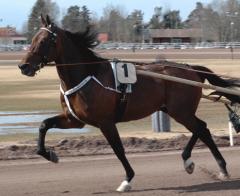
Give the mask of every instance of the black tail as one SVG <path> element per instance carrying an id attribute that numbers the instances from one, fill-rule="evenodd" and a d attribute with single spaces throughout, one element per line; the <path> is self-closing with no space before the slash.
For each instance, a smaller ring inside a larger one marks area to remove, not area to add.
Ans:
<path id="1" fill-rule="evenodd" d="M 229 88 L 240 87 L 240 80 L 234 79 L 224 79 L 221 77 L 216 75 L 214 72 L 207 68 L 202 66 L 190 66 L 195 70 L 200 72 L 197 72 L 197 73 L 200 77 L 203 83 L 204 82 L 206 78 L 208 80 L 210 84 L 226 88 Z M 215 91 L 210 94 L 211 95 L 218 95 L 219 97 L 223 96 L 233 103 L 240 103 L 240 96 L 225 93 L 221 92 Z"/>

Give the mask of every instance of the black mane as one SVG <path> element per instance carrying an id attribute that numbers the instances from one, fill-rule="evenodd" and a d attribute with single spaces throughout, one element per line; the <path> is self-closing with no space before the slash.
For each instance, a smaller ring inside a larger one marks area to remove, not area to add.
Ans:
<path id="1" fill-rule="evenodd" d="M 77 33 L 70 32 L 66 30 L 65 32 L 67 36 L 67 38 L 68 36 L 79 50 L 80 50 L 88 48 L 88 49 L 92 49 L 98 45 L 97 36 L 97 35 L 96 31 L 91 30 L 89 26 L 84 32 L 75 32 Z"/>

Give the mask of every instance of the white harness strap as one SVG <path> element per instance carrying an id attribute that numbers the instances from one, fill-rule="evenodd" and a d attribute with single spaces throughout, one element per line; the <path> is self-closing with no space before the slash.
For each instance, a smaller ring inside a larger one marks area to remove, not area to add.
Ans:
<path id="1" fill-rule="evenodd" d="M 70 95 L 76 92 L 82 88 L 91 78 L 91 76 L 88 76 L 88 77 L 84 79 L 81 83 L 71 89 L 68 90 L 64 92 L 63 87 L 62 89 L 62 85 L 60 85 L 60 90 L 64 97 L 64 99 L 69 111 L 74 118 L 82 122 L 84 122 L 78 118 L 78 117 L 72 109 L 68 98 L 68 95 Z"/>
<path id="2" fill-rule="evenodd" d="M 68 97 L 68 96 L 73 94 L 80 90 L 83 86 L 84 86 L 92 79 L 104 88 L 108 90 L 113 91 L 118 93 L 122 93 L 119 91 L 109 87 L 105 87 L 95 76 L 89 76 L 87 77 L 81 82 L 76 86 L 71 89 L 68 90 L 64 92 L 64 91 L 61 84 L 60 86 L 60 90 L 64 97 L 64 99 L 69 111 L 74 118 L 84 123 L 85 122 L 81 120 L 75 113 L 71 107 Z"/>

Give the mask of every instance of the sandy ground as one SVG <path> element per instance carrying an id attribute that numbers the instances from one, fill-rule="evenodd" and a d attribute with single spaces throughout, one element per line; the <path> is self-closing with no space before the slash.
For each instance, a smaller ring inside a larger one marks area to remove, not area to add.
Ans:
<path id="1" fill-rule="evenodd" d="M 114 191 L 124 178 L 124 172 L 121 165 L 115 156 L 109 155 L 103 155 L 99 156 L 90 156 L 62 159 L 58 165 L 41 160 L 0 161 L 0 175 L 1 173 L 0 184 L 1 196 L 58 196 L 62 195 L 71 196 L 86 196 L 95 195 L 106 196 L 123 195 Z M 130 196 L 174 196 L 178 195 L 185 196 L 201 196 L 205 195 L 212 196 L 239 196 L 240 192 L 240 187 L 239 152 L 239 148 L 220 149 L 226 159 L 231 177 L 229 180 L 223 182 L 216 179 L 218 169 L 215 161 L 209 152 L 204 150 L 196 151 L 193 154 L 193 159 L 196 164 L 195 171 L 191 176 L 184 171 L 179 151 L 169 152 L 136 154 L 129 154 L 128 158 L 136 173 L 132 183 L 132 191 L 124 194 Z"/>
<path id="2" fill-rule="evenodd" d="M 94 135 L 96 136 L 89 136 L 67 137 L 63 139 L 53 140 L 47 140 L 46 144 L 47 148 L 52 150 L 56 152 L 58 156 L 63 157 L 72 157 L 79 156 L 96 155 L 113 154 L 113 151 L 104 137 Z M 189 141 L 189 137 L 183 134 L 179 135 L 175 134 L 176 135 L 166 139 L 160 138 L 132 137 L 122 137 L 122 141 L 124 146 L 127 153 L 157 152 L 173 150 L 183 150 L 188 141 Z M 10 143 L 8 142 L 0 144 L 0 160 L 28 159 L 35 159 L 40 157 L 36 153 L 37 148 L 35 140 L 28 140 L 30 141 L 17 142 L 19 143 L 14 142 Z M 218 147 L 228 147 L 230 144 L 228 136 L 214 136 L 214 140 Z M 200 141 L 198 141 L 195 146 L 196 149 L 203 148 L 207 147 Z M 234 141 L 234 145 L 239 147 L 240 143 L 240 138 L 235 136 Z"/>

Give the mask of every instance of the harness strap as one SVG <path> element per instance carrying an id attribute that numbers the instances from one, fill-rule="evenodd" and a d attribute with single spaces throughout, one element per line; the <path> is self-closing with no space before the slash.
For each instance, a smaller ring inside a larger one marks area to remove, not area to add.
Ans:
<path id="1" fill-rule="evenodd" d="M 115 116 L 116 120 L 117 121 L 121 121 L 121 120 L 124 115 L 126 109 L 127 103 L 127 97 L 126 88 L 127 88 L 126 84 L 119 84 L 117 77 L 116 64 L 118 61 L 116 60 L 114 61 L 112 61 L 111 64 L 112 69 L 114 77 L 115 84 L 115 88 L 119 90 L 121 92 L 119 101 L 118 102 L 117 107 L 116 118 Z"/>
<path id="2" fill-rule="evenodd" d="M 122 93 L 120 98 L 118 102 L 117 108 L 116 119 L 117 121 L 121 121 L 125 113 L 127 104 L 127 93 Z"/>
<path id="3" fill-rule="evenodd" d="M 89 76 L 87 77 L 81 82 L 76 86 L 71 89 L 70 89 L 66 91 L 63 90 L 62 85 L 60 85 L 60 90 L 64 97 L 64 99 L 69 111 L 73 117 L 81 122 L 86 123 L 78 117 L 73 110 L 71 106 L 70 102 L 68 98 L 68 96 L 73 94 L 80 90 L 83 86 L 84 86 L 92 79 L 96 82 L 101 86 L 106 89 L 112 91 L 119 93 L 121 93 L 121 92 L 110 87 L 106 87 L 94 76 Z"/>
<path id="4" fill-rule="evenodd" d="M 85 123 L 79 118 L 78 117 L 72 109 L 68 98 L 67 95 L 67 93 L 66 95 L 61 85 L 60 86 L 60 90 L 64 97 L 64 99 L 69 111 L 73 117 L 79 121 Z"/>

